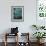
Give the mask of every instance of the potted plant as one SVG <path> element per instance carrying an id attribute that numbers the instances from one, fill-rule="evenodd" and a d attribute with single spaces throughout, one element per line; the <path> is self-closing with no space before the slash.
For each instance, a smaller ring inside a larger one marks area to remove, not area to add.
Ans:
<path id="1" fill-rule="evenodd" d="M 45 26 L 41 26 L 33 25 L 31 26 L 37 30 L 41 29 L 45 29 Z"/>
<path id="2" fill-rule="evenodd" d="M 32 27 L 36 29 L 37 31 L 39 29 L 38 26 L 33 24 Z"/>
<path id="3" fill-rule="evenodd" d="M 41 26 L 40 29 L 45 29 L 45 26 Z"/>
<path id="4" fill-rule="evenodd" d="M 43 36 L 46 36 L 45 34 L 46 34 L 45 32 L 36 32 L 33 34 L 37 39 L 38 43 L 40 43 L 40 41 L 42 38 L 46 38 Z"/>

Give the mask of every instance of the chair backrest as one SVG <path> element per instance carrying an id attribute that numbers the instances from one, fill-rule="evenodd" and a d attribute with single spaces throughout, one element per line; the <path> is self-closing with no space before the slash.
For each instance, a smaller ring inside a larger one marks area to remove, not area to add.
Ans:
<path id="1" fill-rule="evenodd" d="M 18 27 L 14 28 L 11 28 L 11 34 L 19 33 L 18 32 Z"/>

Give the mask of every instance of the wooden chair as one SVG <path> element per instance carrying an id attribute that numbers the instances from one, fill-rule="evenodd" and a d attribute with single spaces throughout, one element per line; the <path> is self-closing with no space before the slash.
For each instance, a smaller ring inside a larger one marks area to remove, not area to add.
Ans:
<path id="1" fill-rule="evenodd" d="M 16 45 L 14 46 L 18 46 L 18 33 L 17 34 L 13 34 L 5 33 L 5 46 L 9 45 L 8 44 L 7 40 L 8 36 L 7 38 L 8 35 L 10 39 L 10 36 L 17 36 L 17 38 L 16 37 L 15 40 L 17 39 L 16 43 Z"/>
<path id="2" fill-rule="evenodd" d="M 25 46 L 30 46 L 29 37 L 29 33 L 21 33 L 22 38 L 23 37 L 26 36 L 26 40 L 27 39 L 25 43 L 27 45 Z"/>

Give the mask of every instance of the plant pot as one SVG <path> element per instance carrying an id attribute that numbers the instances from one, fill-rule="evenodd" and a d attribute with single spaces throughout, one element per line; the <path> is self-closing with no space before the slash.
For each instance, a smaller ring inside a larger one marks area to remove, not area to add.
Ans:
<path id="1" fill-rule="evenodd" d="M 40 39 L 40 43 L 44 43 L 44 40 L 46 39 Z"/>
<path id="2" fill-rule="evenodd" d="M 43 43 L 45 39 L 39 39 L 36 41 L 40 44 Z"/>
<path id="3" fill-rule="evenodd" d="M 37 39 L 37 43 L 40 43 L 40 39 Z"/>

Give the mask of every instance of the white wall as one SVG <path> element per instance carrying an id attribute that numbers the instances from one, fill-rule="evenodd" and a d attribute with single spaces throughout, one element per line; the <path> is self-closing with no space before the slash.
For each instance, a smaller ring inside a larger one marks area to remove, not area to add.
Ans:
<path id="1" fill-rule="evenodd" d="M 15 26 L 19 27 L 19 32 L 30 32 L 30 35 L 32 35 L 32 31 L 33 32 L 31 28 L 29 27 L 33 24 L 36 24 L 36 0 L 0 0 L 0 34 L 4 33 L 7 29 L 13 27 L 17 27 Z M 24 6 L 24 22 L 11 22 L 11 6 Z"/>
<path id="2" fill-rule="evenodd" d="M 36 0 L 18 0 L 20 1 L 16 0 L 1 0 L 0 3 L 0 33 L 2 33 L 4 29 L 5 30 L 7 28 L 9 28 L 18 26 L 20 29 L 19 31 L 22 32 L 28 32 L 32 30 L 29 30 L 30 25 L 35 24 L 36 24 Z M 11 6 L 24 6 L 24 22 L 11 22 Z"/>

